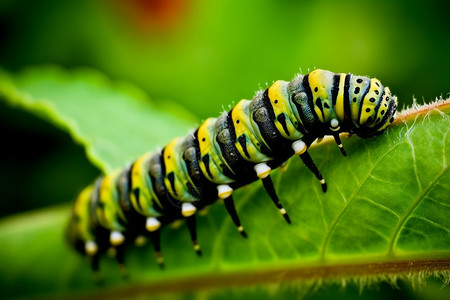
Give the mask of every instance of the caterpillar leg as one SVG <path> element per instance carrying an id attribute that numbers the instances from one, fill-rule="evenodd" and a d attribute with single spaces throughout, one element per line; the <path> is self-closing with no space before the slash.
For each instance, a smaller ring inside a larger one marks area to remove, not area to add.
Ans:
<path id="1" fill-rule="evenodd" d="M 102 281 L 102 277 L 100 272 L 99 269 L 100 254 L 97 252 L 89 256 L 88 254 L 88 256 L 90 263 L 93 275 L 95 282 L 99 283 Z"/>
<path id="2" fill-rule="evenodd" d="M 334 139 L 340 150 L 343 156 L 347 156 L 347 154 L 341 142 L 339 135 L 339 133 L 334 133 L 336 134 L 333 134 Z"/>
<path id="3" fill-rule="evenodd" d="M 146 221 L 146 226 L 145 224 L 146 229 L 150 234 L 150 239 L 152 243 L 155 250 L 155 257 L 158 264 L 160 268 L 164 268 L 164 260 L 161 253 L 160 246 L 160 231 L 161 223 L 157 218 L 153 217 L 149 217 Z"/>
<path id="4" fill-rule="evenodd" d="M 339 137 L 339 133 L 340 127 L 339 121 L 337 119 L 333 118 L 330 122 L 330 128 L 333 132 L 334 130 L 333 136 L 335 140 L 335 141 L 339 148 L 342 154 L 345 156 L 347 155 Z"/>
<path id="5" fill-rule="evenodd" d="M 320 182 L 321 183 L 323 192 L 326 192 L 327 188 L 327 185 L 320 172 L 314 163 L 311 157 L 307 151 L 307 146 L 301 139 L 296 141 L 292 144 L 292 147 L 295 152 L 295 154 L 299 155 L 303 162 L 312 172 Z"/>
<path id="6" fill-rule="evenodd" d="M 116 252 L 116 260 L 117 260 L 120 271 L 123 277 L 128 277 L 124 262 L 124 257 L 125 247 L 124 245 L 125 237 L 122 232 L 118 231 L 112 231 L 110 234 L 110 241 L 111 245 L 115 248 Z"/>
<path id="7" fill-rule="evenodd" d="M 240 232 L 242 236 L 246 238 L 247 236 L 246 232 L 241 224 L 235 208 L 234 202 L 231 194 L 233 190 L 230 186 L 226 185 L 220 185 L 218 186 L 217 186 L 219 198 L 224 200 L 224 203 L 227 210 L 239 232 Z"/>
<path id="8" fill-rule="evenodd" d="M 195 213 L 194 215 L 187 217 L 186 220 L 187 227 L 188 227 L 192 242 L 194 250 L 195 250 L 198 256 L 202 256 L 202 252 L 197 240 L 196 223 L 196 218 Z"/>
<path id="9" fill-rule="evenodd" d="M 114 248 L 116 248 L 116 261 L 117 259 L 119 269 L 121 274 L 124 278 L 128 277 L 128 272 L 125 266 L 125 246 L 126 245 L 122 244 Z"/>
<path id="10" fill-rule="evenodd" d="M 269 174 L 271 170 L 271 169 L 268 165 L 264 163 L 259 163 L 261 164 L 257 164 L 254 168 L 256 172 L 258 177 L 262 180 L 264 188 L 269 195 L 273 202 L 279 210 L 285 219 L 287 223 L 291 224 L 291 221 L 286 211 L 283 207 L 276 193 L 273 183 Z"/>
<path id="11" fill-rule="evenodd" d="M 195 213 L 197 209 L 193 204 L 188 202 L 184 202 L 182 205 L 182 212 L 181 210 L 182 215 L 186 218 L 186 223 L 188 227 L 194 249 L 199 257 L 202 253 L 201 252 L 200 246 L 198 245 L 196 229 L 196 224 Z"/>
<path id="12" fill-rule="evenodd" d="M 248 236 L 247 235 L 243 227 L 240 222 L 238 215 L 237 215 L 234 203 L 232 196 L 227 197 L 229 198 L 224 199 L 225 206 L 235 225 L 242 236 L 246 238 Z"/>
<path id="13" fill-rule="evenodd" d="M 92 240 L 90 240 L 85 242 L 85 252 L 90 262 L 91 267 L 95 282 L 99 283 L 102 281 L 102 277 L 99 268 L 100 255 L 98 250 L 98 246 L 96 242 Z"/>
<path id="14" fill-rule="evenodd" d="M 161 269 L 165 268 L 164 267 L 164 259 L 161 253 L 160 240 L 160 230 L 158 230 L 150 232 L 150 239 L 152 243 L 155 250 L 155 257 L 158 264 Z"/>

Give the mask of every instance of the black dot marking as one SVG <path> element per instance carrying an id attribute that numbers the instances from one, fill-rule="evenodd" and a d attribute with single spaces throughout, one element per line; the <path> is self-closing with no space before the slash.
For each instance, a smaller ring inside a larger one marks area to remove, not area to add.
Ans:
<path id="1" fill-rule="evenodd" d="M 377 82 L 374 83 L 379 87 L 380 87 L 380 84 Z"/>
<path id="2" fill-rule="evenodd" d="M 171 219 L 180 217 L 180 207 L 181 201 L 176 200 L 176 197 L 172 197 L 174 192 L 170 191 L 172 195 L 168 192 L 167 186 L 167 182 L 163 181 L 172 176 L 176 180 L 177 186 L 180 190 L 178 191 L 184 191 L 185 187 L 190 193 L 190 189 L 197 189 L 201 192 L 200 196 L 194 196 L 198 199 L 205 202 L 198 203 L 205 205 L 211 203 L 214 199 L 208 201 L 210 194 L 216 197 L 215 186 L 217 185 L 212 182 L 209 176 L 204 176 L 209 174 L 203 174 L 203 171 L 206 168 L 202 165 L 203 161 L 200 158 L 202 154 L 200 150 L 205 150 L 200 148 L 199 147 L 199 140 L 203 140 L 202 143 L 206 141 L 206 136 L 211 140 L 207 142 L 212 144 L 213 148 L 210 153 L 208 148 L 211 157 L 208 162 L 211 166 L 211 170 L 215 172 L 215 174 L 222 175 L 216 171 L 213 167 L 214 161 L 218 159 L 223 160 L 223 164 L 219 162 L 219 166 L 227 171 L 222 174 L 226 175 L 234 173 L 238 174 L 236 176 L 231 178 L 236 178 L 236 183 L 231 184 L 233 188 L 238 188 L 242 184 L 246 183 L 251 180 L 256 179 L 256 175 L 252 169 L 253 163 L 249 161 L 245 160 L 240 157 L 236 159 L 232 160 L 231 158 L 235 156 L 241 156 L 240 151 L 240 145 L 236 145 L 236 134 L 238 127 L 239 129 L 240 124 L 236 124 L 241 122 L 239 120 L 235 121 L 236 131 L 231 121 L 236 120 L 232 115 L 233 110 L 229 110 L 229 112 L 221 115 L 220 121 L 212 123 L 215 128 L 210 132 L 208 129 L 203 137 L 198 134 L 199 130 L 197 128 L 193 135 L 192 133 L 182 140 L 182 146 L 180 143 L 180 150 L 188 149 L 192 150 L 190 156 L 185 156 L 193 158 L 190 160 L 185 162 L 187 166 L 184 165 L 180 166 L 179 165 L 175 166 L 175 171 L 170 173 L 169 170 L 169 177 L 165 177 L 167 167 L 163 159 L 164 149 L 158 152 L 157 155 L 153 156 L 151 161 L 149 163 L 149 170 L 147 172 L 151 178 L 153 188 L 157 193 L 158 198 L 161 203 L 159 209 L 155 205 L 155 208 L 162 212 L 163 218 L 162 216 L 161 223 L 164 223 L 162 219 Z M 327 83 L 322 83 L 321 83 L 321 92 L 326 93 L 325 98 L 321 100 L 321 105 L 325 108 L 338 105 L 338 109 L 345 118 L 347 120 L 339 120 L 342 122 L 341 125 L 343 131 L 350 131 L 350 134 L 354 132 L 369 136 L 370 135 L 374 135 L 376 133 L 381 133 L 381 130 L 388 125 L 385 121 L 390 119 L 390 123 L 394 122 L 394 118 L 389 118 L 389 115 L 393 115 L 395 112 L 396 103 L 397 99 L 395 95 L 392 102 L 386 100 L 386 91 L 380 88 L 379 92 L 381 96 L 376 98 L 375 102 L 379 105 L 373 104 L 363 105 L 362 102 L 371 97 L 372 96 L 365 97 L 365 96 L 370 88 L 370 80 L 366 77 L 362 77 L 362 79 L 358 77 L 352 79 L 353 84 L 357 81 L 361 83 L 353 85 L 354 90 L 358 85 L 360 90 L 359 89 L 358 95 L 354 94 L 354 98 L 350 99 L 349 93 L 351 93 L 350 88 L 350 78 L 352 78 L 352 75 L 346 75 L 337 74 L 333 75 L 327 75 Z M 288 140 L 278 134 L 282 131 L 273 125 L 278 120 L 275 118 L 276 114 L 273 110 L 277 104 L 272 105 L 269 103 L 278 103 L 279 100 L 273 99 L 269 99 L 268 94 L 269 89 L 266 89 L 263 96 L 261 91 L 249 108 L 249 112 L 254 112 L 254 109 L 262 109 L 267 117 L 263 119 L 262 124 L 258 123 L 258 128 L 252 123 L 245 118 L 252 117 L 248 116 L 244 117 L 244 122 L 243 127 L 246 129 L 250 129 L 247 127 L 255 127 L 252 131 L 258 131 L 259 127 L 262 135 L 258 134 L 258 138 L 263 142 L 262 147 L 269 149 L 265 152 L 263 151 L 264 155 L 267 151 L 269 157 L 271 152 L 268 151 L 272 149 L 272 145 L 274 145 L 273 149 L 276 159 L 268 164 L 273 167 L 278 165 L 285 159 L 287 155 L 290 155 L 292 151 L 290 147 L 291 142 L 287 142 Z M 302 134 L 307 145 L 309 145 L 314 138 L 323 136 L 323 134 L 330 133 L 335 134 L 334 139 L 339 140 L 338 132 L 332 132 L 328 127 L 330 122 L 328 121 L 330 118 L 323 118 L 322 121 L 317 119 L 317 115 L 321 116 L 319 111 L 318 113 L 318 107 L 313 104 L 319 95 L 318 91 L 318 87 L 316 87 L 317 92 L 314 93 L 316 99 L 313 98 L 309 84 L 309 80 L 303 80 L 301 76 L 296 82 L 295 80 L 296 85 L 291 90 L 305 90 L 308 92 L 307 95 L 303 101 L 302 106 L 298 106 L 296 111 L 296 107 L 292 107 L 293 111 L 289 110 L 284 112 L 283 114 L 288 121 L 289 113 L 295 112 L 295 114 L 298 119 L 295 123 L 296 125 L 298 123 L 301 129 Z M 120 178 L 120 182 L 115 182 L 120 185 L 119 188 L 123 188 L 124 191 L 129 191 L 133 189 L 130 173 L 130 169 L 132 170 L 133 164 L 129 169 L 125 169 Z M 333 89 L 330 93 L 330 81 L 329 83 L 330 76 L 338 77 L 340 79 L 340 83 L 339 80 L 336 85 L 336 95 L 342 103 L 337 103 L 330 98 L 329 94 L 333 94 L 334 98 Z M 219 141 L 219 134 L 216 133 L 221 130 L 229 133 L 224 134 L 225 146 L 223 149 L 220 143 L 221 149 L 220 151 L 215 143 Z M 154 250 L 157 254 L 158 260 L 162 258 L 159 250 L 159 240 L 155 241 L 155 237 L 152 233 L 152 241 L 155 245 Z M 320 171 L 314 172 L 317 168 L 315 167 L 314 163 L 305 163 L 309 168 L 313 169 L 313 173 L 320 179 L 322 177 L 319 172 Z M 134 236 L 133 230 L 138 235 L 140 230 L 134 228 L 133 224 L 128 226 L 125 225 L 125 228 L 130 231 L 130 235 Z M 94 190 L 93 196 L 94 204 L 95 209 L 95 201 L 99 201 L 98 199 L 99 195 L 97 195 L 99 188 L 99 184 L 97 184 Z M 128 197 L 123 198 L 124 204 L 122 200 L 119 206 L 126 205 L 130 206 Z M 378 108 L 382 104 L 389 108 L 382 109 L 382 113 L 378 114 L 378 120 L 376 113 L 378 113 Z M 230 156 L 221 153 L 222 149 L 230 150 Z M 365 120 L 361 120 L 362 116 L 366 116 L 366 120 L 370 122 L 369 124 L 360 124 Z M 102 232 L 99 234 L 95 233 L 94 236 L 99 236 L 99 242 L 103 241 L 102 236 Z M 171 154 L 167 150 L 166 155 L 166 159 L 171 159 Z M 190 227 L 191 235 L 194 236 L 193 231 L 193 226 L 191 220 Z M 248 150 L 250 151 L 251 135 L 247 137 L 249 144 Z M 350 113 L 351 111 L 355 112 L 354 117 L 354 121 L 353 122 Z M 301 159 L 304 161 L 308 161 L 304 157 L 309 154 L 306 152 Z M 376 127 L 374 123 L 375 119 L 381 123 Z M 363 109 L 371 113 L 361 114 L 362 109 Z M 197 246 L 196 241 L 193 236 L 192 238 L 195 247 Z M 272 196 L 271 192 L 269 192 L 269 196 L 274 200 L 277 198 Z M 346 78 L 345 86 L 343 86 L 343 77 L 347 77 Z M 342 145 L 339 141 L 337 145 L 341 146 L 341 151 L 344 153 L 342 149 Z M 237 168 L 236 173 L 235 170 L 235 166 L 241 164 L 241 166 Z M 231 197 L 224 202 L 233 201 Z M 119 218 L 115 218 L 122 223 L 125 222 Z M 335 116 L 335 112 L 331 112 L 331 116 Z M 209 168 L 204 173 L 210 173 Z M 97 255 L 92 259 L 98 260 Z M 191 183 L 187 182 L 185 178 L 189 179 Z M 370 112 L 373 107 L 374 109 L 374 113 Z M 278 203 L 275 203 L 276 206 L 282 206 Z M 367 108 L 370 107 L 368 110 L 364 109 L 364 105 Z M 333 126 L 336 120 L 337 119 L 333 119 Z M 200 132 L 205 129 L 200 127 Z M 247 177 L 247 173 L 249 174 L 248 178 L 243 178 L 244 176 Z M 108 242 L 108 236 L 106 236 L 106 242 Z M 291 100 L 282 98 L 284 101 Z M 306 93 L 301 92 L 300 95 L 306 94 Z M 271 180 L 269 176 L 266 181 Z M 99 247 L 101 248 L 102 244 L 99 243 Z M 179 160 L 180 156 L 177 156 L 177 160 Z M 142 223 L 139 219 L 137 223 Z M 238 228 L 242 231 L 242 226 Z M 232 209 L 227 208 L 228 212 Z M 157 231 L 158 237 L 159 238 L 159 231 Z M 220 179 L 214 180 L 216 182 L 220 180 Z M 325 184 L 323 184 L 323 188 L 325 189 Z M 161 191 L 163 192 L 163 196 L 161 196 Z M 124 255 L 119 253 L 120 257 Z M 377 83 L 377 85 L 381 85 L 381 83 Z M 375 91 L 374 87 L 371 91 Z M 257 143 L 258 147 L 261 143 Z M 179 155 L 175 151 L 174 154 Z M 236 160 L 239 164 L 235 164 Z M 145 222 L 145 218 L 141 221 Z M 119 263 L 123 263 L 119 259 Z M 291 88 L 292 83 L 288 88 Z M 331 104 L 327 101 L 332 101 Z M 352 105 L 351 104 L 352 102 L 356 102 Z M 239 106 L 234 108 L 239 109 Z M 306 108 L 302 111 L 301 108 Z M 322 86 L 324 84 L 328 87 Z M 370 93 L 369 93 L 369 95 L 375 95 Z M 322 114 L 325 113 L 323 109 Z M 247 112 L 242 111 L 243 114 Z M 360 93 L 363 95 L 359 96 L 359 94 Z M 333 74 L 332 72 L 327 74 Z M 376 81 L 372 82 L 376 84 Z M 309 129 L 311 124 L 311 130 Z M 309 161 L 312 161 L 310 157 Z M 134 213 L 132 210 L 130 213 Z M 98 263 L 96 260 L 94 263 Z M 399 123 L 398 119 L 396 122 Z M 270 146 L 271 149 L 267 148 Z M 247 124 L 249 122 L 252 124 Z M 214 137 L 216 141 L 213 140 Z M 192 188 L 189 187 L 190 184 Z M 133 210 L 135 208 L 130 208 Z M 94 265 L 94 270 L 96 267 Z M 283 106 L 285 105 L 283 102 Z M 149 174 L 151 173 L 155 175 Z M 180 185 L 184 185 L 184 187 Z M 198 205 L 194 203 L 196 206 Z M 214 158 L 215 160 L 211 159 Z M 233 209 L 234 211 L 234 204 Z"/>
<path id="3" fill-rule="evenodd" d="M 359 86 L 358 88 L 357 86 L 354 91 L 354 94 L 358 94 L 360 90 Z"/>
<path id="4" fill-rule="evenodd" d="M 372 119 L 372 117 L 370 117 L 367 119 L 367 123 L 371 123 Z"/>
<path id="5" fill-rule="evenodd" d="M 210 178 L 213 178 L 213 176 L 209 167 L 209 162 L 210 158 L 209 154 L 207 154 L 202 157 L 202 161 L 204 164 L 206 170 Z"/>
<path id="6" fill-rule="evenodd" d="M 394 117 L 391 117 L 390 121 L 388 122 L 392 123 L 394 121 Z"/>
<path id="7" fill-rule="evenodd" d="M 379 91 L 377 90 L 375 90 L 375 94 L 378 95 L 379 95 Z"/>
<path id="8" fill-rule="evenodd" d="M 382 120 L 380 118 L 377 118 L 376 122 L 378 123 Z"/>
<path id="9" fill-rule="evenodd" d="M 172 190 L 174 194 L 177 194 L 175 184 L 175 174 L 174 172 L 170 172 L 167 176 L 168 181 L 169 180 L 171 187 Z"/>
<path id="10" fill-rule="evenodd" d="M 315 103 L 318 108 L 322 110 L 322 105 L 321 98 L 317 98 Z"/>
<path id="11" fill-rule="evenodd" d="M 385 103 L 384 106 L 387 107 L 387 103 Z"/>
<path id="12" fill-rule="evenodd" d="M 281 124 L 286 134 L 286 135 L 290 136 L 290 135 L 289 131 L 287 127 L 286 118 L 284 113 L 283 113 L 279 115 L 278 114 L 277 119 Z"/>
<path id="13" fill-rule="evenodd" d="M 365 112 L 366 110 L 366 112 L 370 112 L 371 109 L 370 108 L 366 108 Z"/>
<path id="14" fill-rule="evenodd" d="M 237 125 L 240 121 L 241 120 L 236 120 Z"/>
<path id="15" fill-rule="evenodd" d="M 375 102 L 375 97 L 374 99 L 373 97 L 368 100 L 373 103 Z"/>
<path id="16" fill-rule="evenodd" d="M 246 158 L 250 158 L 250 156 L 247 149 L 246 144 L 246 138 L 245 134 L 241 134 L 243 135 L 239 136 L 238 141 L 240 144 L 244 152 L 244 154 L 248 157 Z"/>
<path id="17" fill-rule="evenodd" d="M 318 87 L 315 87 L 314 90 L 316 92 L 318 92 Z"/>
<path id="18" fill-rule="evenodd" d="M 390 99 L 388 95 L 386 98 L 387 101 L 390 101 L 388 100 Z"/>

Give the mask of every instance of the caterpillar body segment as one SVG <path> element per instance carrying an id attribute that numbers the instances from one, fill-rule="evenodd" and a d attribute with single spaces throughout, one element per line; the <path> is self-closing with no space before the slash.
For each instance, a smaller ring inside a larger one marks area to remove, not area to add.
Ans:
<path id="1" fill-rule="evenodd" d="M 145 154 L 124 170 L 114 171 L 83 191 L 75 202 L 68 229 L 69 241 L 76 249 L 90 258 L 93 270 L 98 272 L 100 255 L 112 247 L 116 248 L 117 260 L 123 270 L 124 248 L 128 244 L 143 237 L 148 237 L 154 246 L 156 259 L 161 267 L 164 263 L 159 242 L 161 227 L 178 219 L 185 219 L 194 249 L 201 256 L 201 251 L 196 232 L 196 212 L 220 198 L 224 200 L 225 207 L 241 235 L 248 237 L 236 211 L 232 194 L 235 189 L 260 179 L 269 196 L 286 221 L 291 221 L 276 192 L 269 172 L 284 164 L 292 155 L 298 155 L 321 183 L 323 191 L 327 189 L 326 182 L 307 151 L 312 142 L 327 135 L 333 136 L 342 154 L 346 155 L 338 133 L 347 132 L 363 137 L 373 137 L 381 133 L 394 119 L 397 103 L 396 97 L 376 79 L 348 74 L 338 74 L 322 70 L 316 70 L 303 76 L 299 76 L 289 82 L 279 80 L 264 91 L 258 93 L 253 100 L 241 100 L 230 111 L 219 116 L 205 120 L 195 132 L 183 138 L 176 138 L 159 152 Z"/>

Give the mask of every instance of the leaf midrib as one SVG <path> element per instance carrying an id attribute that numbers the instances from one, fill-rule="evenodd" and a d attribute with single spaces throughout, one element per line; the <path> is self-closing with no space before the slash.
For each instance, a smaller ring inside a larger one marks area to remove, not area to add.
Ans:
<path id="1" fill-rule="evenodd" d="M 292 267 L 282 266 L 275 268 L 259 270 L 219 272 L 213 275 L 209 274 L 199 274 L 195 276 L 174 278 L 173 280 L 162 280 L 150 282 L 146 282 L 114 288 L 110 287 L 106 289 L 75 294 L 65 295 L 66 299 L 118 299 L 131 298 L 137 295 L 155 295 L 196 291 L 208 289 L 227 288 L 234 286 L 241 286 L 259 284 L 275 284 L 273 283 L 301 280 L 310 280 L 328 278 L 347 278 L 357 276 L 371 276 L 382 275 L 387 276 L 392 275 L 395 279 L 400 274 L 413 274 L 420 271 L 422 274 L 426 274 L 450 269 L 450 258 L 425 258 L 427 259 L 377 261 L 366 263 L 355 263 L 347 264 L 343 263 L 334 265 Z M 54 299 L 60 299 L 56 295 Z M 44 297 L 48 299 L 52 297 Z"/>

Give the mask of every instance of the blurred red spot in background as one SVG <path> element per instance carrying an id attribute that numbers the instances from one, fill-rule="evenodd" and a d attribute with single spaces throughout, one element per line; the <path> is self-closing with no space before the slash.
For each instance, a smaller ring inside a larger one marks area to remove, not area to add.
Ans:
<path id="1" fill-rule="evenodd" d="M 118 0 L 120 7 L 125 9 L 121 13 L 128 13 L 138 29 L 145 32 L 164 32 L 175 29 L 183 22 L 181 22 L 185 17 L 188 0 Z"/>

